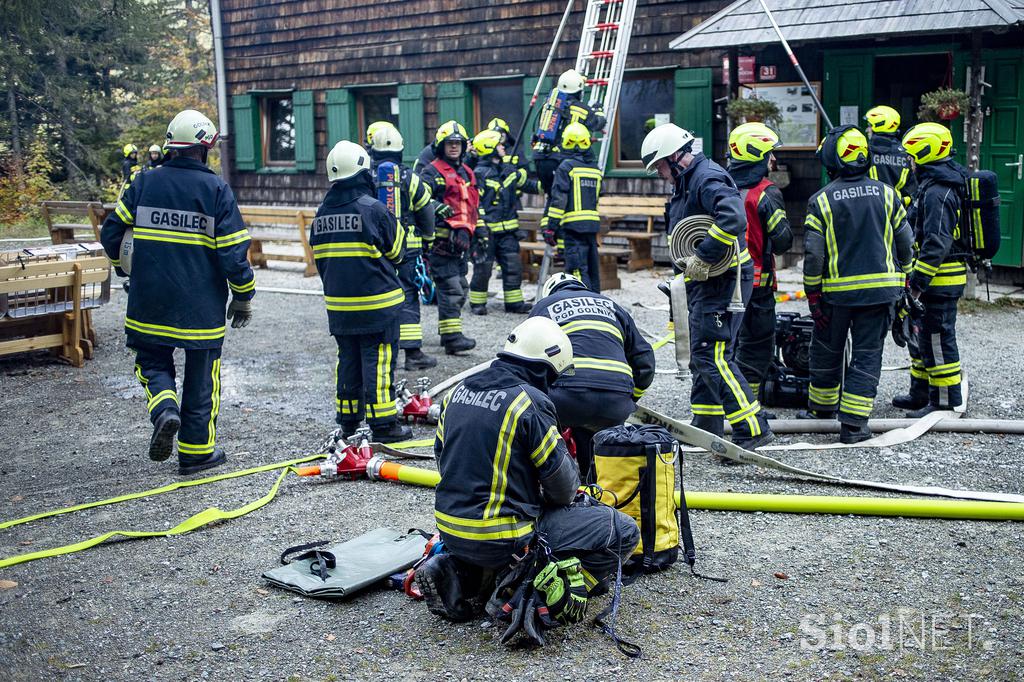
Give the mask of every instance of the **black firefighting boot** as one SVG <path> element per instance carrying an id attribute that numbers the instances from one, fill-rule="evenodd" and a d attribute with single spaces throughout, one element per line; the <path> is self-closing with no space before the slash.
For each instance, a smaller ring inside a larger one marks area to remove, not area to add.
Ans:
<path id="1" fill-rule="evenodd" d="M 853 444 L 862 442 L 871 438 L 873 434 L 866 423 L 858 425 L 853 425 L 842 422 L 839 439 L 842 444 Z"/>
<path id="2" fill-rule="evenodd" d="M 421 349 L 418 348 L 414 349 L 407 349 L 405 352 L 405 358 L 404 369 L 407 371 L 412 371 L 433 368 L 437 363 L 437 359 L 426 354 Z"/>
<path id="3" fill-rule="evenodd" d="M 392 443 L 410 439 L 412 436 L 412 429 L 406 425 L 396 421 L 391 423 L 386 426 L 380 426 L 373 429 L 372 436 L 374 442 L 383 443 Z"/>
<path id="4" fill-rule="evenodd" d="M 457 353 L 464 352 L 471 350 L 476 347 L 476 341 L 468 337 L 461 333 L 459 333 L 446 340 L 443 344 L 447 355 L 456 355 Z"/>
<path id="5" fill-rule="evenodd" d="M 197 456 L 186 456 L 179 454 L 179 474 L 185 476 L 218 466 L 226 462 L 226 455 L 224 450 L 218 447 L 211 453 L 207 455 Z"/>
<path id="6" fill-rule="evenodd" d="M 488 314 L 488 310 L 486 304 L 470 304 L 470 312 L 475 315 L 481 316 L 485 316 Z"/>
<path id="7" fill-rule="evenodd" d="M 157 416 L 154 426 L 148 454 L 152 461 L 166 461 L 173 453 L 174 439 L 181 425 L 180 417 L 176 409 L 167 408 Z"/>

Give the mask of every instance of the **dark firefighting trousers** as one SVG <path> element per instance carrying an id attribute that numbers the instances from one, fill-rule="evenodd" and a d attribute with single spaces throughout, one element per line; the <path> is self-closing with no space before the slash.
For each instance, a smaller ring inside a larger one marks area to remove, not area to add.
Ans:
<path id="1" fill-rule="evenodd" d="M 399 317 L 400 327 L 400 334 L 399 347 L 403 350 L 419 349 L 422 345 L 423 333 L 420 321 L 420 307 L 419 290 L 416 283 L 416 264 L 421 253 L 420 249 L 406 252 L 404 257 L 397 267 L 397 273 L 405 298 Z"/>
<path id="2" fill-rule="evenodd" d="M 563 158 L 562 154 L 555 152 L 551 152 L 543 153 L 539 152 L 534 155 L 534 166 L 536 170 L 538 179 L 544 192 L 545 196 L 549 196 L 554 180 L 554 175 Z"/>
<path id="3" fill-rule="evenodd" d="M 741 371 L 746 379 L 754 397 L 759 396 L 760 386 L 764 381 L 775 352 L 775 332 L 776 318 L 775 293 L 771 287 L 757 287 L 753 291 L 745 311 L 738 338 L 737 359 Z"/>
<path id="4" fill-rule="evenodd" d="M 568 229 L 563 229 L 562 234 L 564 238 L 564 248 L 565 272 L 577 276 L 591 291 L 600 292 L 600 277 L 599 258 L 596 234 L 590 233 L 581 233 Z"/>
<path id="5" fill-rule="evenodd" d="M 471 304 L 486 304 L 488 287 L 495 260 L 501 269 L 504 301 L 506 310 L 519 307 L 524 301 L 521 285 L 522 281 L 522 268 L 519 243 L 515 230 L 491 233 L 489 248 L 489 257 L 484 263 L 474 263 L 473 275 L 470 284 L 469 300 Z"/>
<path id="6" fill-rule="evenodd" d="M 431 275 L 434 281 L 438 304 L 438 327 L 441 343 L 446 343 L 462 333 L 461 309 L 465 303 L 469 287 L 466 277 L 468 270 L 465 254 L 455 256 L 439 253 L 435 250 L 429 254 L 429 263 Z"/>
<path id="7" fill-rule="evenodd" d="M 177 395 L 174 356 L 175 348 L 171 346 L 137 343 L 132 347 L 136 352 L 135 373 L 145 392 L 150 419 L 153 423 L 163 411 L 171 409 L 180 414 L 181 425 L 177 436 L 179 459 L 183 461 L 205 457 L 214 451 L 216 442 L 216 423 L 220 406 L 220 384 L 221 348 L 186 350 L 180 407 Z"/>
<path id="8" fill-rule="evenodd" d="M 339 349 L 336 369 L 336 422 L 353 430 L 364 418 L 373 430 L 387 427 L 397 421 L 397 407 L 393 382 L 396 366 L 398 323 L 383 331 L 366 334 L 334 335 Z"/>
<path id="9" fill-rule="evenodd" d="M 576 446 L 576 459 L 579 467 L 581 479 L 584 483 L 594 483 L 595 473 L 593 465 L 592 438 L 598 431 L 623 424 L 628 417 L 635 411 L 636 405 L 631 395 L 623 392 L 597 389 L 568 389 L 553 387 L 548 392 L 549 397 L 555 405 L 560 429 L 572 428 L 572 436 Z"/>
<path id="10" fill-rule="evenodd" d="M 727 309 L 735 290 L 735 269 L 703 282 L 686 282 L 691 354 L 689 368 L 692 376 L 691 405 L 694 426 L 721 437 L 724 431 L 723 416 L 733 426 L 733 440 L 760 437 L 768 428 L 760 409 L 760 405 L 743 376 L 735 356 L 736 342 L 743 319 L 742 313 L 732 313 Z M 743 271 L 741 289 L 743 301 L 748 303 L 752 289 L 752 271 L 748 264 Z"/>
<path id="11" fill-rule="evenodd" d="M 956 337 L 957 299 L 945 297 L 929 297 L 926 293 L 921 299 L 925 306 L 925 312 L 919 323 L 919 331 L 917 341 L 920 362 L 927 381 L 928 401 L 931 405 L 945 409 L 956 407 L 962 405 L 962 384 L 960 359 Z M 912 376 L 915 367 L 912 361 Z M 912 379 L 912 392 L 915 384 Z"/>
<path id="12" fill-rule="evenodd" d="M 822 302 L 822 309 L 829 322 L 824 330 L 813 329 L 810 353 L 810 366 L 809 409 L 820 412 L 833 413 L 838 409 L 840 422 L 854 426 L 865 425 L 872 411 L 881 371 L 884 340 L 891 327 L 893 308 L 888 304 L 865 306 L 837 306 Z M 843 370 L 848 335 L 852 344 L 852 355 L 844 377 Z"/>

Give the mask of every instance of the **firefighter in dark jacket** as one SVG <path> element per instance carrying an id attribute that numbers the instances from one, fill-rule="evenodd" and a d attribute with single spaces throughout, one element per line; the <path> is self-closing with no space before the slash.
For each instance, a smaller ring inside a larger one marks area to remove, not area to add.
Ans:
<path id="1" fill-rule="evenodd" d="M 435 208 L 430 187 L 415 173 L 402 164 L 403 139 L 397 128 L 386 122 L 376 122 L 387 124 L 377 127 L 371 139 L 369 152 L 379 199 L 392 211 L 405 231 L 405 253 L 397 268 L 405 299 L 400 316 L 399 348 L 405 351 L 404 370 L 411 371 L 430 368 L 437 364 L 436 359 L 422 352 L 423 331 L 420 321 L 420 294 L 417 282 L 417 263 L 421 257 L 424 240 L 431 241 L 434 234 Z M 390 180 L 381 179 L 381 164 L 393 164 L 388 170 L 398 175 Z"/>
<path id="2" fill-rule="evenodd" d="M 872 437 L 867 424 L 877 391 L 885 337 L 890 329 L 894 305 L 903 293 L 905 277 L 912 260 L 913 238 L 899 194 L 890 186 L 867 176 L 870 165 L 867 140 L 857 128 L 848 125 L 831 130 L 817 152 L 832 181 L 809 199 L 805 235 L 804 286 L 814 323 L 810 353 L 809 412 L 799 415 L 820 418 L 838 418 L 841 423 L 840 442 L 856 443 Z M 852 339 L 852 357 L 844 375 L 844 353 L 848 336 Z"/>
<path id="3" fill-rule="evenodd" d="M 310 227 L 309 241 L 323 285 L 330 332 L 339 346 L 336 373 L 336 420 L 346 438 L 354 434 L 365 416 L 376 442 L 392 442 L 409 438 L 412 430 L 399 423 L 393 382 L 399 333 L 399 321 L 405 298 L 396 270 L 403 257 L 405 229 L 375 196 L 370 157 L 363 147 L 343 139 L 329 152 L 326 163 L 328 180 L 332 183 Z"/>
<path id="4" fill-rule="evenodd" d="M 874 107 L 867 112 L 864 118 L 869 123 L 869 148 L 871 167 L 868 174 L 871 178 L 885 183 L 896 189 L 905 205 L 909 206 L 915 193 L 917 185 L 911 162 L 911 157 L 902 147 L 899 132 L 901 117 L 895 109 L 884 105 Z"/>
<path id="5" fill-rule="evenodd" d="M 747 221 L 746 239 L 753 266 L 753 290 L 745 312 L 738 338 L 737 361 L 753 395 L 757 398 L 774 356 L 775 324 L 775 292 L 777 288 L 775 256 L 784 253 L 792 246 L 793 238 L 781 191 L 767 176 L 775 159 L 771 151 L 780 144 L 778 134 L 763 123 L 753 122 L 740 125 L 730 133 L 728 170 L 739 189 Z"/>
<path id="6" fill-rule="evenodd" d="M 961 368 L 956 335 L 957 303 L 963 294 L 967 279 L 966 249 L 956 245 L 961 239 L 961 209 L 966 183 L 966 170 L 952 159 L 952 137 L 948 129 L 937 123 L 922 123 L 910 129 L 903 140 L 903 146 L 914 159 L 918 188 L 908 217 L 918 246 L 917 257 L 908 280 L 909 295 L 924 304 L 924 313 L 918 324 L 916 357 L 912 354 L 911 387 L 909 394 L 894 398 L 893 406 L 910 410 L 908 416 L 917 417 L 937 409 L 952 409 L 962 405 Z"/>
<path id="7" fill-rule="evenodd" d="M 752 290 L 753 271 L 746 245 L 746 217 L 738 189 L 726 171 L 701 153 L 692 154 L 694 136 L 671 122 L 655 127 L 645 138 L 641 147 L 642 159 L 649 173 L 654 171 L 675 186 L 668 210 L 669 229 L 688 216 L 711 215 L 715 224 L 685 264 L 685 281 L 691 350 L 690 369 L 692 376 L 691 403 L 693 425 L 721 437 L 724 430 L 723 416 L 733 427 L 733 442 L 749 450 L 767 444 L 773 437 L 759 403 L 746 381 L 735 358 L 736 342 L 743 316 L 728 309 L 735 291 L 737 260 L 741 265 L 741 288 L 744 305 L 749 302 Z M 731 246 L 735 254 L 729 268 L 721 275 L 709 277 L 710 267 L 724 258 Z"/>
<path id="8" fill-rule="evenodd" d="M 574 356 L 574 374 L 559 377 L 548 393 L 556 408 L 559 426 L 571 428 L 581 475 L 586 483 L 594 482 L 593 458 L 591 444 L 594 433 L 621 424 L 635 411 L 636 403 L 653 381 L 655 374 L 655 356 L 651 345 L 642 337 L 628 312 L 608 297 L 591 291 L 572 274 L 559 273 L 552 276 L 544 283 L 531 315 L 549 318 L 558 324 L 571 340 Z"/>
<path id="9" fill-rule="evenodd" d="M 162 148 L 158 145 L 154 144 L 149 147 L 144 170 L 151 170 L 161 165 L 165 160 Z"/>
<path id="10" fill-rule="evenodd" d="M 220 359 L 225 330 L 225 307 L 233 328 L 245 327 L 252 317 L 251 300 L 255 293 L 255 278 L 246 256 L 250 239 L 230 188 L 206 166 L 207 152 L 217 142 L 218 133 L 210 120 L 198 111 L 184 110 L 171 121 L 167 131 L 167 146 L 174 156 L 162 166 L 138 177 L 127 189 L 103 224 L 100 240 L 119 275 L 132 277 L 125 319 L 127 345 L 136 352 L 135 374 L 144 389 L 153 430 L 148 455 L 157 462 L 172 456 L 176 436 L 180 473 L 185 475 L 225 463 L 225 450 L 216 446 L 217 420 L 220 404 Z M 181 401 L 176 390 L 174 349 L 186 351 Z"/>
<path id="11" fill-rule="evenodd" d="M 441 478 L 435 492 L 435 519 L 447 553 L 439 554 L 417 569 L 414 577 L 432 611 L 458 621 L 474 616 L 460 608 L 460 591 L 471 574 L 505 569 L 530 546 L 536 533 L 541 536 L 556 560 L 577 557 L 583 566 L 587 588 L 592 589 L 630 555 L 639 541 L 639 531 L 633 519 L 607 506 L 572 506 L 580 483 L 578 470 L 557 430 L 555 408 L 546 395 L 552 383 L 573 365 L 572 345 L 564 332 L 550 319 L 540 317 L 527 319 L 510 332 L 503 350 L 489 368 L 463 381 L 445 397 L 437 429 L 434 450 Z"/>
<path id="12" fill-rule="evenodd" d="M 534 163 L 542 187 L 546 194 L 550 193 L 554 180 L 555 173 L 564 158 L 564 148 L 560 144 L 567 127 L 574 123 L 581 124 L 588 129 L 592 137 L 604 129 L 607 121 L 600 103 L 583 103 L 582 96 L 586 81 L 585 77 L 573 68 L 562 73 L 543 107 L 537 124 L 546 130 L 538 130 L 533 139 Z"/>
<path id="13" fill-rule="evenodd" d="M 521 287 L 522 271 L 517 234 L 518 226 L 516 208 L 519 171 L 503 161 L 505 149 L 501 142 L 501 132 L 493 130 L 484 130 L 473 139 L 473 147 L 478 160 L 474 168 L 480 199 L 479 210 L 482 222 L 477 228 L 477 236 L 483 231 L 487 236 L 488 252 L 485 258 L 474 259 L 474 268 L 469 295 L 471 310 L 477 314 L 485 315 L 489 283 L 494 262 L 498 262 L 501 269 L 505 311 L 513 313 L 528 313 L 530 308 L 525 304 Z"/>
<path id="14" fill-rule="evenodd" d="M 446 354 L 451 355 L 470 350 L 476 346 L 475 340 L 464 335 L 461 314 L 469 289 L 466 279 L 468 268 L 466 259 L 479 218 L 479 199 L 474 172 L 463 161 L 468 145 L 468 137 L 464 128 L 455 121 L 448 121 L 438 128 L 433 146 L 434 159 L 420 172 L 420 176 L 432 190 L 433 198 L 452 210 L 447 218 L 437 217 L 434 243 L 428 259 L 438 298 L 438 329 Z"/>
<path id="15" fill-rule="evenodd" d="M 598 209 L 603 173 L 597 166 L 595 157 L 591 149 L 591 133 L 583 124 L 573 123 L 566 127 L 561 139 L 564 158 L 556 171 L 545 211 L 542 234 L 546 243 L 553 247 L 564 239 L 565 270 L 579 278 L 591 291 L 600 292 L 600 273 L 597 236 L 600 230 L 600 220 Z"/>

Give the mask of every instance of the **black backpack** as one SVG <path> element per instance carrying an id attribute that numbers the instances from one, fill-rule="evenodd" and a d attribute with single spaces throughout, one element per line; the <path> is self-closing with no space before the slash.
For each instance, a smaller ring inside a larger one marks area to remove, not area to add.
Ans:
<path id="1" fill-rule="evenodd" d="M 977 263 L 990 260 L 998 251 L 1001 240 L 999 208 L 1000 200 L 997 175 L 992 171 L 980 170 L 966 173 L 960 222 L 960 234 L 955 246 L 957 250 L 963 252 L 972 263 L 972 268 L 976 269 Z"/>

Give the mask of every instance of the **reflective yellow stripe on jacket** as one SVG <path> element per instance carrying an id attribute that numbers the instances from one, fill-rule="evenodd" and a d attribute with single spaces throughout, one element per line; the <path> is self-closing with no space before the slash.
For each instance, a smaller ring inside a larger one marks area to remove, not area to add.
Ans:
<path id="1" fill-rule="evenodd" d="M 383 309 L 402 304 L 404 300 L 404 292 L 399 288 L 385 293 L 367 296 L 342 297 L 324 295 L 327 310 L 346 312 L 354 312 Z"/>
<path id="2" fill-rule="evenodd" d="M 125 322 L 125 327 L 134 331 L 155 336 L 161 336 L 181 340 L 193 341 L 200 340 L 210 340 L 223 338 L 225 334 L 225 326 L 205 329 L 188 329 L 142 322 L 126 317 Z"/>

